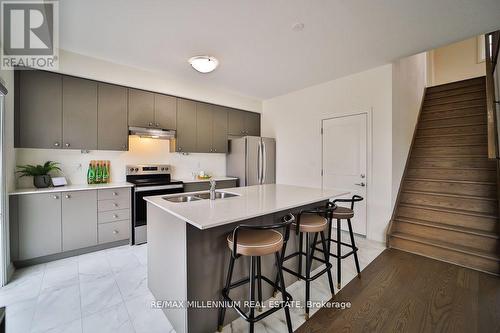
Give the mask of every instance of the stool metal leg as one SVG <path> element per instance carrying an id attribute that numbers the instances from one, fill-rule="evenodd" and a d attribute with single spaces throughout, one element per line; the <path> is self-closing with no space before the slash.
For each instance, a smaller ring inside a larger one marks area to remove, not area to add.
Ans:
<path id="1" fill-rule="evenodd" d="M 328 266 L 329 260 L 329 253 L 327 243 L 325 239 L 325 236 L 323 230 L 320 234 L 323 250 L 324 258 Z M 334 290 L 332 274 L 330 268 L 327 272 L 329 282 L 329 286 L 331 291 L 332 296 L 335 295 L 335 291 Z"/>
<path id="2" fill-rule="evenodd" d="M 354 252 L 353 253 L 355 261 L 356 269 L 357 269 L 358 277 L 360 277 L 361 276 L 359 262 L 357 254 L 357 248 L 355 244 L 354 236 L 350 219 L 347 219 L 350 237 L 352 247 Z"/>
<path id="3" fill-rule="evenodd" d="M 283 275 L 282 266 L 283 262 L 278 252 L 276 252 L 275 255 L 277 265 L 278 269 L 278 276 L 280 283 L 282 294 L 282 298 L 286 303 L 285 284 Z M 293 332 L 290 313 L 288 304 L 285 304 L 285 307 L 284 307 L 288 332 L 291 333 Z M 284 250 L 283 248 L 283 252 L 284 254 Z"/>
<path id="4" fill-rule="evenodd" d="M 316 243 L 317 243 L 318 233 L 314 233 L 314 237 L 313 241 L 311 245 L 311 254 L 310 256 L 311 264 L 315 253 Z"/>
<path id="5" fill-rule="evenodd" d="M 230 259 L 227 277 L 226 279 L 225 290 L 228 290 L 229 286 L 230 286 L 234 267 L 235 259 L 232 255 Z M 221 332 L 223 328 L 223 324 L 225 315 L 226 309 L 225 307 L 220 307 L 219 311 L 218 324 L 218 331 Z"/>
<path id="6" fill-rule="evenodd" d="M 298 258 L 298 274 L 301 275 L 302 273 L 302 261 L 303 243 L 303 234 L 301 231 L 299 234 L 299 253 L 301 253 Z"/>
<path id="7" fill-rule="evenodd" d="M 257 263 L 257 274 L 258 294 L 258 303 L 259 301 L 258 311 L 261 312 L 262 310 L 262 304 L 263 300 L 262 293 L 262 284 L 261 261 L 261 257 L 256 257 Z"/>
<path id="8" fill-rule="evenodd" d="M 308 320 L 309 318 L 309 308 L 308 304 L 310 297 L 310 282 L 311 264 L 311 260 L 310 258 L 311 254 L 310 237 L 309 233 L 306 233 L 305 238 L 306 236 L 306 287 L 305 302 L 306 300 L 305 309 L 305 319 Z"/>
<path id="9" fill-rule="evenodd" d="M 341 220 L 337 218 L 337 288 L 340 289 L 341 287 Z"/>
<path id="10" fill-rule="evenodd" d="M 256 258 L 252 256 L 250 258 L 250 275 L 249 273 L 250 281 L 250 288 L 249 292 L 250 296 L 250 305 L 251 303 L 250 310 L 249 319 L 252 319 L 249 323 L 249 332 L 252 333 L 254 332 L 254 324 L 253 320 L 255 316 L 254 315 L 254 308 L 253 303 L 255 300 L 255 262 Z"/>
<path id="11" fill-rule="evenodd" d="M 280 257 L 280 263 L 283 264 L 286 251 L 287 242 L 284 242 L 281 252 Z M 276 275 L 275 284 L 275 286 L 279 284 L 279 269 L 281 269 L 277 266 L 278 271 Z M 278 291 L 276 287 L 275 287 L 273 291 L 273 297 L 276 297 Z"/>

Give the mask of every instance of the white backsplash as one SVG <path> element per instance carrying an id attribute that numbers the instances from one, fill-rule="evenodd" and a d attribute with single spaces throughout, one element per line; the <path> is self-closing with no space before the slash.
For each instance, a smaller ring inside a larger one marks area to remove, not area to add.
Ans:
<path id="1" fill-rule="evenodd" d="M 129 136 L 129 151 L 125 152 L 107 151 L 91 151 L 85 154 L 78 150 L 50 149 L 16 149 L 16 165 L 33 164 L 41 164 L 49 160 L 59 162 L 63 173 L 70 184 L 85 184 L 88 165 L 91 160 L 111 160 L 111 182 L 125 182 L 125 168 L 126 164 L 155 163 L 168 164 L 172 166 L 172 177 L 177 179 L 192 178 L 192 172 L 202 170 L 214 176 L 226 176 L 226 154 L 192 154 L 184 155 L 177 153 L 170 153 L 168 140 L 159 140 Z M 32 179 L 27 177 L 17 179 L 17 188 L 32 187 Z"/>

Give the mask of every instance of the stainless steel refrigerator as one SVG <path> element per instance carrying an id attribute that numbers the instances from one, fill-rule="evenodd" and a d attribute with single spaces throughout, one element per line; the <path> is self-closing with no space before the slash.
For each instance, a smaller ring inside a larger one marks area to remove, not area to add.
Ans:
<path id="1" fill-rule="evenodd" d="M 273 184 L 276 180 L 276 167 L 275 163 L 276 153 L 276 146 L 274 138 L 269 138 L 251 136 L 229 139 L 229 152 L 226 159 L 227 167 L 227 176 L 239 177 L 239 186 L 248 186 L 262 184 Z"/>

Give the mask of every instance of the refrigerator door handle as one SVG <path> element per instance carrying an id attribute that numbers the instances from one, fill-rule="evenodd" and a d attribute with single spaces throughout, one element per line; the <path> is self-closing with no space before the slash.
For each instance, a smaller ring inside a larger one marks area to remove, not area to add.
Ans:
<path id="1" fill-rule="evenodd" d="M 262 183 L 263 185 L 266 181 L 267 165 L 267 158 L 266 145 L 264 141 L 262 141 L 262 179 Z"/>
<path id="2" fill-rule="evenodd" d="M 258 145 L 257 160 L 257 180 L 259 184 L 262 184 L 261 178 L 262 162 L 261 157 L 262 159 L 262 154 L 261 156 L 262 150 L 262 146 L 260 141 Z"/>

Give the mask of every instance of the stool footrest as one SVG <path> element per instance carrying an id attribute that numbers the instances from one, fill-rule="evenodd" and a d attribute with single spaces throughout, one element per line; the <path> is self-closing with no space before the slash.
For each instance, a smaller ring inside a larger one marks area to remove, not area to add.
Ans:
<path id="1" fill-rule="evenodd" d="M 293 275 L 302 280 L 307 281 L 312 281 L 316 279 L 327 271 L 332 268 L 332 264 L 330 263 L 325 263 L 326 265 L 326 267 L 316 274 L 308 279 L 303 275 L 299 274 L 296 272 L 288 268 L 284 267 L 282 267 L 283 270 Z"/>

